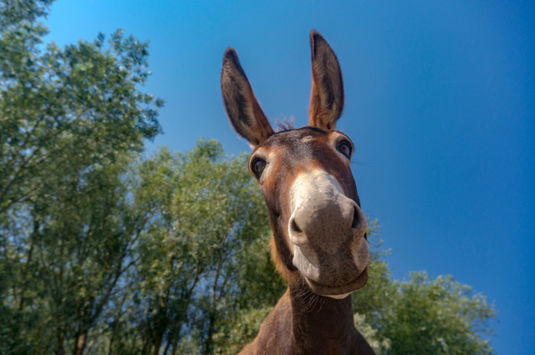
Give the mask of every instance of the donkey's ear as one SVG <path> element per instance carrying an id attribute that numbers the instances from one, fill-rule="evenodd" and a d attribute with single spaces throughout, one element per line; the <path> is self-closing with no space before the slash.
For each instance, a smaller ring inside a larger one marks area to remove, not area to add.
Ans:
<path id="1" fill-rule="evenodd" d="M 312 31 L 310 35 L 311 54 L 312 62 L 312 88 L 309 111 L 309 125 L 318 127 L 330 130 L 335 128 L 336 122 L 342 112 L 344 104 L 344 93 L 342 76 L 339 64 L 335 54 L 325 39 L 317 31 Z"/>
<path id="2" fill-rule="evenodd" d="M 246 76 L 240 64 L 236 51 L 230 47 L 224 54 L 223 65 L 221 76 L 221 85 L 223 98 L 226 110 L 232 125 L 239 135 L 247 139 L 253 147 L 260 144 L 273 134 L 273 130 L 256 99 Z"/>

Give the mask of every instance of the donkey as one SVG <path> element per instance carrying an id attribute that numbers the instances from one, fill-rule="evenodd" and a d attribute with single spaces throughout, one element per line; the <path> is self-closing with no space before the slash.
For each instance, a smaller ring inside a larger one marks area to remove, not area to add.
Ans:
<path id="1" fill-rule="evenodd" d="M 310 35 L 312 58 L 312 86 L 308 126 L 296 129 L 290 128 L 274 132 L 255 97 L 234 49 L 228 48 L 224 54 L 221 82 L 224 104 L 231 123 L 236 132 L 249 142 L 253 150 L 249 160 L 249 170 L 259 183 L 264 195 L 273 236 L 271 242 L 272 257 L 277 269 L 288 283 L 288 289 L 264 321 L 256 338 L 242 350 L 242 354 L 374 354 L 373 350 L 354 326 L 350 293 L 364 286 L 368 278 L 369 247 L 366 234 L 367 221 L 360 207 L 360 202 L 350 165 L 354 147 L 350 137 L 335 129 L 335 125 L 342 112 L 344 101 L 343 83 L 339 64 L 335 54 L 326 41 L 319 33 L 312 31 Z"/>

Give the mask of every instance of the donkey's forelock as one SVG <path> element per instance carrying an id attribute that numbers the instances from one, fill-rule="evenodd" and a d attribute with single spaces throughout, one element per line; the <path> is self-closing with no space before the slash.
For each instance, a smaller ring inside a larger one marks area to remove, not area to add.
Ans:
<path id="1" fill-rule="evenodd" d="M 283 119 L 275 122 L 276 129 L 275 127 L 275 132 L 282 132 L 289 131 L 295 129 L 295 123 L 293 118 L 287 119 L 289 118 L 285 118 Z"/>

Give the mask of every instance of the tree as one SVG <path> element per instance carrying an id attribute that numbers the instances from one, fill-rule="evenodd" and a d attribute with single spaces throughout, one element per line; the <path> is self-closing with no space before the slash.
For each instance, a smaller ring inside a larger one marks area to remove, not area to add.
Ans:
<path id="1" fill-rule="evenodd" d="M 89 333 L 101 319 L 122 275 L 127 267 L 129 250 L 137 236 L 143 222 L 130 208 L 124 176 L 132 154 L 142 150 L 144 140 L 158 133 L 157 113 L 163 102 L 140 90 L 147 78 L 147 45 L 117 30 L 108 40 L 101 34 L 92 42 L 83 41 L 61 48 L 51 42 L 43 49 L 42 38 L 48 30 L 38 20 L 46 14 L 51 1 L 4 1 L 0 3 L 0 270 L 2 277 L 0 303 L 7 322 L 2 322 L 0 343 L 6 344 L 11 351 L 50 352 L 64 353 L 66 345 L 76 353 L 83 353 Z"/>
<path id="2" fill-rule="evenodd" d="M 399 294 L 393 303 L 391 313 L 386 317 L 381 334 L 390 341 L 391 347 L 386 353 L 391 354 L 416 353 L 421 354 L 489 354 L 493 352 L 489 340 L 481 337 L 489 334 L 488 325 L 488 320 L 495 315 L 494 310 L 487 303 L 485 297 L 480 294 L 473 293 L 470 287 L 454 281 L 452 276 L 438 277 L 431 281 L 426 272 L 412 273 L 409 281 L 398 283 Z"/>
<path id="3" fill-rule="evenodd" d="M 224 158 L 221 145 L 214 141 L 199 141 L 196 147 L 186 154 L 173 155 L 164 149 L 142 163 L 138 170 L 139 188 L 134 194 L 138 207 L 152 212 L 150 222 L 145 229 L 136 254 L 139 261 L 136 270 L 136 288 L 132 290 L 138 312 L 137 321 L 143 337 L 143 352 L 157 353 L 162 346 L 175 352 L 184 333 L 183 327 L 195 328 L 206 353 L 212 352 L 215 329 L 232 309 L 234 293 L 239 292 L 236 280 L 241 268 L 239 264 L 243 257 L 240 253 L 260 235 L 267 233 L 268 228 L 264 212 L 263 201 L 245 169 L 245 156 L 229 160 Z"/>
<path id="4" fill-rule="evenodd" d="M 55 168 L 64 165 L 74 158 L 83 159 L 84 164 L 105 164 L 113 160 L 118 153 L 142 149 L 144 138 L 151 138 L 158 134 L 157 109 L 164 103 L 137 89 L 146 81 L 149 74 L 147 67 L 147 43 L 138 42 L 133 36 L 125 37 L 122 31 L 115 32 L 106 43 L 105 36 L 101 34 L 92 42 L 79 41 L 62 49 L 52 42 L 41 51 L 41 39 L 48 31 L 36 18 L 45 14 L 50 1 L 3 1 L 0 10 L 0 81 L 0 112 L 2 133 L 0 137 L 0 214 L 5 219 L 6 211 L 15 204 L 29 200 L 36 195 L 43 182 L 52 176 Z"/>
<path id="5" fill-rule="evenodd" d="M 367 286 L 353 294 L 353 300 L 356 325 L 365 332 L 370 343 L 379 354 L 485 354 L 492 353 L 490 342 L 486 337 L 492 333 L 488 322 L 496 315 L 493 306 L 487 304 L 486 299 L 483 295 L 473 292 L 469 286 L 458 283 L 450 276 L 438 276 L 435 280 L 431 280 L 425 271 L 412 273 L 408 281 L 393 280 L 384 258 L 391 251 L 383 249 L 378 221 L 371 221 L 369 234 L 373 249 L 369 280 Z"/>

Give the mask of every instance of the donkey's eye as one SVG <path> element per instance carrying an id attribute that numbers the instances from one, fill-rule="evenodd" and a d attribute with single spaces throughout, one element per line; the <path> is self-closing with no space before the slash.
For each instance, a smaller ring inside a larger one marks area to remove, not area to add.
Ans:
<path id="1" fill-rule="evenodd" d="M 351 144 L 348 140 L 344 139 L 339 142 L 338 143 L 336 147 L 338 151 L 344 155 L 349 159 L 351 158 L 352 151 L 353 149 Z"/>
<path id="2" fill-rule="evenodd" d="M 266 161 L 265 160 L 258 157 L 256 157 L 252 160 L 251 165 L 251 169 L 257 179 L 259 179 L 266 165 Z"/>

